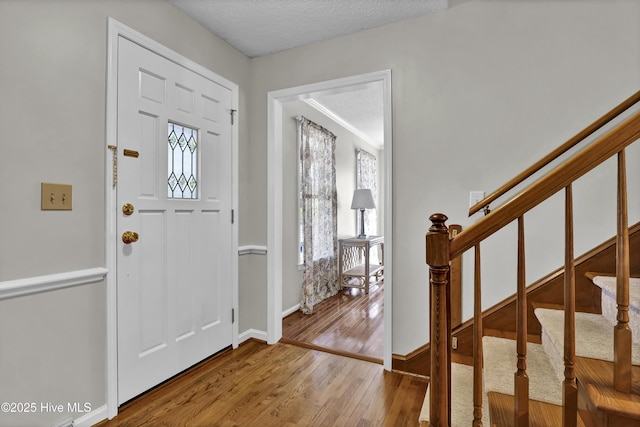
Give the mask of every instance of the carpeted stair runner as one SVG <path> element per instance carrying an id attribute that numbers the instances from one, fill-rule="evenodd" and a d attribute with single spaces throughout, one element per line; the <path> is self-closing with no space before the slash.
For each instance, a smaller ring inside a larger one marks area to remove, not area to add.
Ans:
<path id="1" fill-rule="evenodd" d="M 514 395 L 514 373 L 517 368 L 517 360 L 516 341 L 508 339 L 486 336 L 483 338 L 484 370 L 485 392 L 497 392 L 508 395 Z M 527 374 L 529 378 L 529 399 L 558 405 L 562 405 L 562 383 L 557 377 L 549 359 L 541 344 L 527 343 Z"/>
<path id="2" fill-rule="evenodd" d="M 473 367 L 461 364 L 452 363 L 451 386 L 452 390 L 451 415 L 451 427 L 465 427 L 470 426 L 473 420 Z M 428 388 L 420 415 L 419 422 L 429 422 L 429 414 L 430 394 Z M 483 426 L 489 426 L 489 411 L 487 397 L 486 393 L 483 393 Z"/>
<path id="3" fill-rule="evenodd" d="M 609 276 L 596 276 L 592 281 L 602 289 L 602 314 L 612 323 L 616 323 L 617 310 L 616 297 L 616 278 Z M 631 278 L 629 282 L 629 295 L 630 299 L 629 314 L 630 320 L 629 325 L 632 331 L 633 342 L 640 343 L 640 279 L 635 278 Z"/>
<path id="4" fill-rule="evenodd" d="M 604 360 L 613 362 L 613 332 L 614 324 L 602 315 L 598 314 L 576 312 L 575 317 L 575 334 L 576 338 L 575 347 L 576 356 Z M 542 344 L 551 360 L 559 379 L 564 379 L 564 312 L 560 310 L 544 309 L 535 309 L 535 314 L 542 326 Z M 634 344 L 632 348 L 632 360 L 634 365 L 640 365 L 640 344 Z"/>
<path id="5" fill-rule="evenodd" d="M 562 406 L 562 382 L 564 378 L 564 312 L 560 310 L 537 308 L 535 314 L 542 326 L 542 344 L 527 343 L 527 374 L 529 378 L 529 393 L 530 399 Z M 617 307 L 615 299 L 616 283 L 615 277 L 598 276 L 593 279 L 594 283 L 602 289 L 602 314 L 575 312 L 576 340 L 575 346 L 576 356 L 609 361 L 613 361 L 613 329 L 616 321 Z M 487 392 L 495 392 L 510 395 L 514 394 L 514 375 L 517 365 L 516 340 L 485 336 L 483 340 L 484 367 L 483 424 L 489 426 Z M 452 427 L 470 425 L 473 417 L 473 402 L 472 398 L 473 368 L 465 365 L 452 364 Z M 632 363 L 640 366 L 640 279 L 630 279 L 630 300 L 629 315 L 634 343 L 632 349 Z M 429 413 L 429 391 L 427 391 L 419 422 L 428 421 Z"/>

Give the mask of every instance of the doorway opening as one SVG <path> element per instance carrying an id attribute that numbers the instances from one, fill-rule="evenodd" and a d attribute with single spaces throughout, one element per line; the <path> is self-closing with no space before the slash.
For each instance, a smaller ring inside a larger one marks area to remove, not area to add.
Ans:
<path id="1" fill-rule="evenodd" d="M 384 232 L 384 281 L 372 286 L 369 295 L 359 289 L 346 288 L 333 298 L 340 301 L 326 302 L 333 307 L 326 310 L 330 316 L 336 316 L 337 306 L 347 307 L 350 300 L 357 301 L 358 310 L 380 310 L 384 304 L 384 319 L 376 330 L 377 335 L 384 329 L 381 338 L 383 352 L 373 359 L 381 360 L 386 370 L 391 370 L 392 233 L 391 184 L 392 180 L 391 167 L 391 74 L 389 70 L 377 72 L 270 92 L 268 96 L 268 159 L 269 169 L 268 202 L 268 341 L 273 344 L 283 338 L 283 317 L 296 311 L 297 307 L 291 305 L 291 288 L 297 294 L 292 297 L 299 300 L 301 281 L 296 278 L 301 274 L 297 264 L 296 241 L 290 242 L 291 229 L 297 229 L 295 207 L 291 209 L 287 200 L 295 196 L 296 179 L 289 178 L 287 169 L 295 169 L 296 149 L 295 138 L 286 137 L 291 128 L 296 126 L 290 107 L 303 104 L 307 106 L 305 111 L 310 111 L 314 99 L 325 99 L 334 95 L 341 97 L 359 93 L 365 88 L 379 87 L 382 104 L 382 137 L 378 153 L 382 153 L 380 160 L 380 206 L 376 209 L 381 219 L 379 229 Z M 354 186 L 353 182 L 348 187 L 338 205 L 350 204 Z M 348 224 L 349 231 L 341 230 L 339 238 L 357 235 L 354 225 Z M 355 225 L 355 213 L 348 205 L 345 213 Z M 317 114 L 327 116 L 327 112 L 314 106 Z M 367 309 L 361 307 L 366 301 L 372 306 Z M 339 176 L 337 186 L 341 185 Z M 338 121 L 337 126 L 344 126 Z"/>

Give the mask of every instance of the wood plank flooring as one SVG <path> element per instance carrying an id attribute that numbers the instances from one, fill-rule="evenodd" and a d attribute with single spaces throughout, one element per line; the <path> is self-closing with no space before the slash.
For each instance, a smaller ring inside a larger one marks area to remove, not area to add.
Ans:
<path id="1" fill-rule="evenodd" d="M 555 405 L 538 401 L 529 400 L 529 427 L 541 427 L 562 426 L 563 410 L 562 406 Z M 488 395 L 491 424 L 497 426 L 506 427 L 514 425 L 514 397 L 496 392 L 490 392 Z M 578 427 L 585 427 L 584 423 L 580 417 L 576 415 Z"/>
<path id="2" fill-rule="evenodd" d="M 348 288 L 314 306 L 314 314 L 306 315 L 299 311 L 292 314 L 283 319 L 283 342 L 326 351 L 377 363 L 382 363 L 383 358 L 384 296 L 384 284 L 382 280 L 375 285 L 372 285 L 367 296 L 362 289 Z"/>
<path id="3" fill-rule="evenodd" d="M 229 350 L 202 363 L 122 407 L 118 417 L 95 425 L 100 427 L 191 426 L 197 427 L 258 426 L 262 427 L 313 426 L 395 426 L 416 426 L 428 383 L 419 378 L 388 372 L 377 364 L 281 343 L 272 346 L 250 339 L 235 350 Z"/>

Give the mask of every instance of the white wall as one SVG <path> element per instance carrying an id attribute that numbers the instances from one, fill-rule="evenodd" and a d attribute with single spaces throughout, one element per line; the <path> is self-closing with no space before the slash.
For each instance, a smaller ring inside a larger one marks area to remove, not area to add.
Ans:
<path id="1" fill-rule="evenodd" d="M 0 224 L 0 282 L 105 266 L 105 166 L 107 153 L 105 139 L 107 17 L 112 17 L 240 85 L 240 117 L 246 116 L 245 101 L 249 84 L 250 60 L 166 2 L 154 0 L 129 1 L 23 0 L 0 2 L 0 51 L 3 55 L 0 70 L 0 128 L 2 132 L 0 162 L 0 204 L 3 208 Z M 0 394 L 3 402 L 48 402 L 64 404 L 64 413 L 0 414 L 0 426 L 52 426 L 68 418 L 66 402 L 88 402 L 95 411 L 106 403 L 106 291 L 104 281 L 35 295 L 0 300 Z M 73 211 L 40 211 L 40 182 L 53 182 L 73 184 Z M 240 157 L 246 157 L 247 120 L 240 124 Z M 241 170 L 240 185 L 246 190 L 248 176 Z M 246 211 L 241 200 L 240 222 Z M 249 239 L 241 236 L 241 245 Z"/>
<path id="2" fill-rule="evenodd" d="M 250 99 L 251 133 L 256 155 L 249 160 L 252 173 L 262 177 L 262 184 L 252 189 L 256 197 L 251 206 L 256 218 L 266 217 L 266 98 L 269 91 L 386 69 L 392 70 L 393 111 L 394 237 L 393 353 L 408 354 L 429 340 L 427 268 L 424 261 L 424 240 L 430 213 L 443 212 L 452 219 L 448 223 L 471 224 L 466 216 L 469 190 L 493 190 L 638 89 L 640 82 L 640 4 L 633 1 L 522 1 L 478 0 L 451 3 L 449 11 L 253 59 Z M 513 273 L 487 267 L 485 271 L 485 306 L 513 292 Z M 485 261 L 509 259 L 515 246 L 508 230 L 495 236 L 485 252 Z M 265 242 L 266 228 L 256 221 L 251 234 Z M 597 236 L 580 244 L 591 247 L 603 239 Z M 548 268 L 530 268 L 531 280 Z M 578 229 L 595 227 L 579 217 Z M 600 201 L 591 199 L 577 204 L 598 205 Z M 545 241 L 531 242 L 543 250 Z M 542 236 L 547 230 L 531 231 Z M 550 264 L 562 263 L 551 259 Z"/>

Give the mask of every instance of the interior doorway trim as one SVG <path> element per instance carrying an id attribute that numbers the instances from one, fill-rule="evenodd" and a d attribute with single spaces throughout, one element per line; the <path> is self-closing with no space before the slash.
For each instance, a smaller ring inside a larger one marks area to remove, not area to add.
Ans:
<path id="1" fill-rule="evenodd" d="M 112 147 L 117 147 L 117 116 L 118 38 L 123 37 L 163 57 L 227 88 L 231 91 L 233 109 L 238 109 L 239 86 L 152 39 L 112 18 L 108 18 L 107 51 L 106 137 L 105 152 L 105 264 L 108 272 L 106 276 L 106 331 L 107 335 L 106 344 L 107 417 L 111 419 L 118 414 L 118 375 L 117 352 L 118 341 L 117 326 L 117 297 L 116 293 L 117 264 L 116 259 L 118 245 L 116 232 L 117 210 L 116 188 L 113 184 L 116 176 L 114 172 Z M 238 307 L 238 224 L 236 220 L 232 226 L 231 258 L 232 266 L 231 280 L 232 292 L 232 306 L 237 313 Z M 231 126 L 232 161 L 231 206 L 234 211 L 238 212 L 238 126 Z M 232 345 L 235 349 L 239 345 L 238 321 L 232 323 Z"/>
<path id="2" fill-rule="evenodd" d="M 268 343 L 273 344 L 279 341 L 282 336 L 282 279 L 283 245 L 282 241 L 283 223 L 283 142 L 282 137 L 283 103 L 303 99 L 313 92 L 340 90 L 352 86 L 381 81 L 383 88 L 384 138 L 384 193 L 385 197 L 384 214 L 385 263 L 384 322 L 384 348 L 383 365 L 386 370 L 392 370 L 392 283 L 393 273 L 392 264 L 393 260 L 392 175 L 392 118 L 391 69 L 375 72 L 268 92 L 268 183 L 267 276 L 267 335 Z"/>

